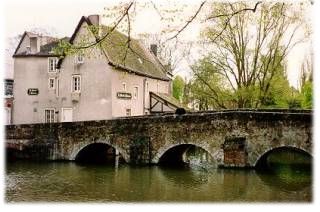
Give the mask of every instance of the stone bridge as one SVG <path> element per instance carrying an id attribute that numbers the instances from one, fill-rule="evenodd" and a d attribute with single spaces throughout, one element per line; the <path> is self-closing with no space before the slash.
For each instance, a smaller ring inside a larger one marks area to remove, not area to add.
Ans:
<path id="1" fill-rule="evenodd" d="M 312 155 L 312 111 L 302 110 L 225 110 L 221 111 L 212 111 L 188 113 L 183 115 L 169 114 L 130 117 L 107 120 L 76 122 L 65 123 L 39 124 L 9 125 L 5 127 L 6 135 L 6 148 L 21 153 L 21 157 L 30 158 L 37 158 L 43 160 L 75 160 L 76 156 L 83 148 L 95 143 L 103 143 L 115 148 L 128 163 L 145 164 L 157 164 L 163 155 L 170 149 L 184 145 L 192 145 L 200 147 L 208 152 L 217 166 L 234 167 L 254 167 L 262 156 L 273 150 L 280 148 L 291 148 Z M 25 150 L 29 154 L 22 154 Z"/>

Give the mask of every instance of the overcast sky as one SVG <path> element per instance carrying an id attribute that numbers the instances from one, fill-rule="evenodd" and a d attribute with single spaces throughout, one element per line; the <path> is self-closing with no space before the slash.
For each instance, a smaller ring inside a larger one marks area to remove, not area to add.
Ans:
<path id="1" fill-rule="evenodd" d="M 28 0 L 24 1 L 20 0 L 6 0 L 4 8 L 5 12 L 5 38 L 12 37 L 32 29 L 37 28 L 45 29 L 55 36 L 63 37 L 64 36 L 71 36 L 78 22 L 82 15 L 99 14 L 104 14 L 104 8 L 114 4 L 115 0 L 56 0 L 52 1 L 46 0 Z M 295 49 L 293 49 L 288 58 L 288 76 L 290 83 L 296 87 L 298 82 L 298 75 L 303 59 L 309 48 L 310 43 L 299 44 Z M 160 30 L 161 26 L 160 20 L 155 11 L 145 10 L 137 18 L 134 26 L 137 32 L 152 32 Z M 199 26 L 195 24 L 188 28 L 188 36 L 195 39 L 198 35 Z M 188 64 L 184 60 L 178 68 L 178 73 L 184 77 L 188 75 Z M 196 0 L 192 1 L 186 1 L 194 5 L 187 10 L 186 14 L 191 13 L 198 7 L 194 6 L 199 4 L 200 1 Z M 7 69 L 13 69 L 11 57 L 7 55 L 5 61 Z M 9 74 L 5 74 L 5 77 L 12 77 L 12 72 L 9 70 Z"/>

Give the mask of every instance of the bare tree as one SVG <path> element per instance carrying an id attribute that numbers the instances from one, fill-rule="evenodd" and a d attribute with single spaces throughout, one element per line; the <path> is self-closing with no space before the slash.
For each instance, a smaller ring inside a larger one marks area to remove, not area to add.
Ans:
<path id="1" fill-rule="evenodd" d="M 300 90 L 303 88 L 306 82 L 311 81 L 312 83 L 313 79 L 313 66 L 314 62 L 313 53 L 312 49 L 310 49 L 310 52 L 305 56 L 304 61 L 301 66 L 300 73 L 300 80 L 299 84 Z"/>
<path id="2" fill-rule="evenodd" d="M 157 46 L 157 56 L 160 60 L 169 70 L 171 72 L 174 74 L 173 72 L 177 67 L 182 60 L 188 56 L 193 45 L 193 43 L 191 42 L 186 42 L 177 40 L 165 41 L 166 38 L 164 37 L 160 34 L 155 34 L 145 33 L 143 34 L 139 34 L 139 38 L 143 43 L 146 47 L 153 45 L 153 44 Z"/>
<path id="3" fill-rule="evenodd" d="M 213 46 L 213 50 L 210 55 L 211 63 L 215 65 L 215 72 L 223 76 L 236 95 L 237 104 L 239 108 L 248 107 L 258 107 L 267 95 L 273 78 L 281 66 L 289 51 L 298 43 L 303 40 L 295 40 L 294 36 L 301 25 L 298 14 L 292 11 L 290 4 L 282 3 L 264 3 L 257 7 L 258 3 L 255 4 L 254 9 L 250 10 L 255 13 L 248 13 L 246 8 L 250 8 L 249 3 L 239 2 L 234 4 L 226 3 L 216 3 L 212 5 L 212 10 L 215 15 L 213 20 L 205 33 L 208 42 Z M 211 20 L 209 16 L 208 20 Z"/>
<path id="4" fill-rule="evenodd" d="M 163 22 L 165 22 L 169 29 L 164 29 L 163 31 L 166 35 L 161 35 L 161 39 L 157 39 L 162 43 L 158 43 L 161 50 L 161 55 L 165 55 L 164 58 L 170 62 L 173 67 L 175 62 L 180 60 L 174 59 L 173 58 L 175 54 L 170 49 L 174 46 L 181 45 L 178 40 L 179 35 L 189 27 L 191 23 L 195 21 L 203 13 L 205 6 L 208 5 L 208 1 L 203 1 L 194 9 L 194 13 L 181 22 L 181 26 L 173 26 L 172 22 L 175 22 L 175 19 L 182 19 L 183 9 L 185 6 L 180 3 L 175 5 L 170 8 L 166 8 L 166 5 L 159 6 L 152 0 L 142 3 L 134 0 L 126 3 L 120 3 L 112 7 L 105 8 L 106 12 L 103 16 L 110 19 L 110 28 L 101 35 L 96 34 L 96 40 L 92 42 L 88 42 L 89 39 L 82 39 L 83 42 L 76 44 L 71 44 L 64 42 L 60 45 L 60 48 L 56 49 L 57 52 L 63 54 L 72 54 L 82 50 L 94 47 L 99 47 L 104 40 L 115 30 L 124 32 L 127 36 L 127 41 L 125 44 L 124 48 L 128 48 L 126 52 L 130 51 L 138 55 L 131 46 L 132 34 L 133 30 L 132 28 L 133 24 L 132 23 L 139 12 L 143 12 L 144 8 L 150 8 L 156 11 Z M 243 8 L 239 11 L 234 12 L 234 14 L 226 14 L 224 15 L 230 18 L 239 13 L 250 11 L 255 11 L 260 2 L 257 2 L 253 8 Z M 96 26 L 91 26 L 90 30 L 94 32 L 100 31 L 99 29 L 95 29 Z M 207 18 L 208 20 L 212 20 L 221 16 Z M 175 44 L 170 43 L 172 40 L 176 40 Z M 184 45 L 190 48 L 190 43 Z M 182 54 L 186 54 L 187 49 Z M 165 45 L 170 47 L 164 47 Z M 146 58 L 141 58 L 146 60 Z"/>

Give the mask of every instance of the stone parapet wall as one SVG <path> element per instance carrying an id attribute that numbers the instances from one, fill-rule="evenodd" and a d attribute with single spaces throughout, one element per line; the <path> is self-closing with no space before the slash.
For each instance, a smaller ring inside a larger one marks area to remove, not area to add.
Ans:
<path id="1" fill-rule="evenodd" d="M 312 154 L 312 111 L 292 110 L 226 110 L 224 111 L 212 111 L 189 113 L 183 115 L 169 114 L 141 116 L 94 121 L 63 123 L 39 124 L 9 125 L 5 127 L 7 147 L 14 148 L 12 142 L 28 148 L 42 146 L 47 150 L 41 155 L 41 159 L 52 160 L 73 160 L 81 149 L 93 143 L 105 143 L 117 149 L 126 162 L 140 164 L 157 163 L 163 154 L 172 147 L 182 144 L 192 144 L 206 150 L 213 158 L 218 166 L 245 167 L 254 166 L 261 156 L 272 149 L 285 146 L 297 148 Z M 244 138 L 244 144 L 230 142 L 230 138 L 236 139 Z"/>

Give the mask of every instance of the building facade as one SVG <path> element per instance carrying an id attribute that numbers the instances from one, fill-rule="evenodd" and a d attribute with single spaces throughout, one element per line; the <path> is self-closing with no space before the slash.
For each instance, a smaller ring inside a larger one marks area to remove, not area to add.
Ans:
<path id="1" fill-rule="evenodd" d="M 3 120 L 5 124 L 11 124 L 12 122 L 12 117 L 13 99 L 13 80 L 11 79 L 5 79 L 4 82 L 4 116 L 4 120 Z"/>
<path id="2" fill-rule="evenodd" d="M 25 32 L 14 54 L 14 96 L 13 123 L 18 124 L 28 123 L 63 122 L 109 119 L 117 117 L 143 115 L 153 113 L 174 111 L 179 105 L 174 102 L 170 102 L 171 90 L 171 77 L 154 53 L 145 47 L 137 40 L 131 38 L 131 49 L 126 48 L 124 44 L 128 39 L 125 35 L 115 30 L 109 32 L 110 28 L 100 24 L 98 15 L 83 16 L 79 22 L 71 38 L 62 38 L 76 46 L 81 46 L 84 39 L 89 43 L 94 43 L 100 34 L 111 33 L 103 42 L 92 48 L 85 48 L 76 54 L 63 56 L 55 54 L 53 50 L 59 44 L 59 39 L 37 35 L 33 33 Z M 90 26 L 95 26 L 99 31 L 98 35 L 91 30 Z"/>

